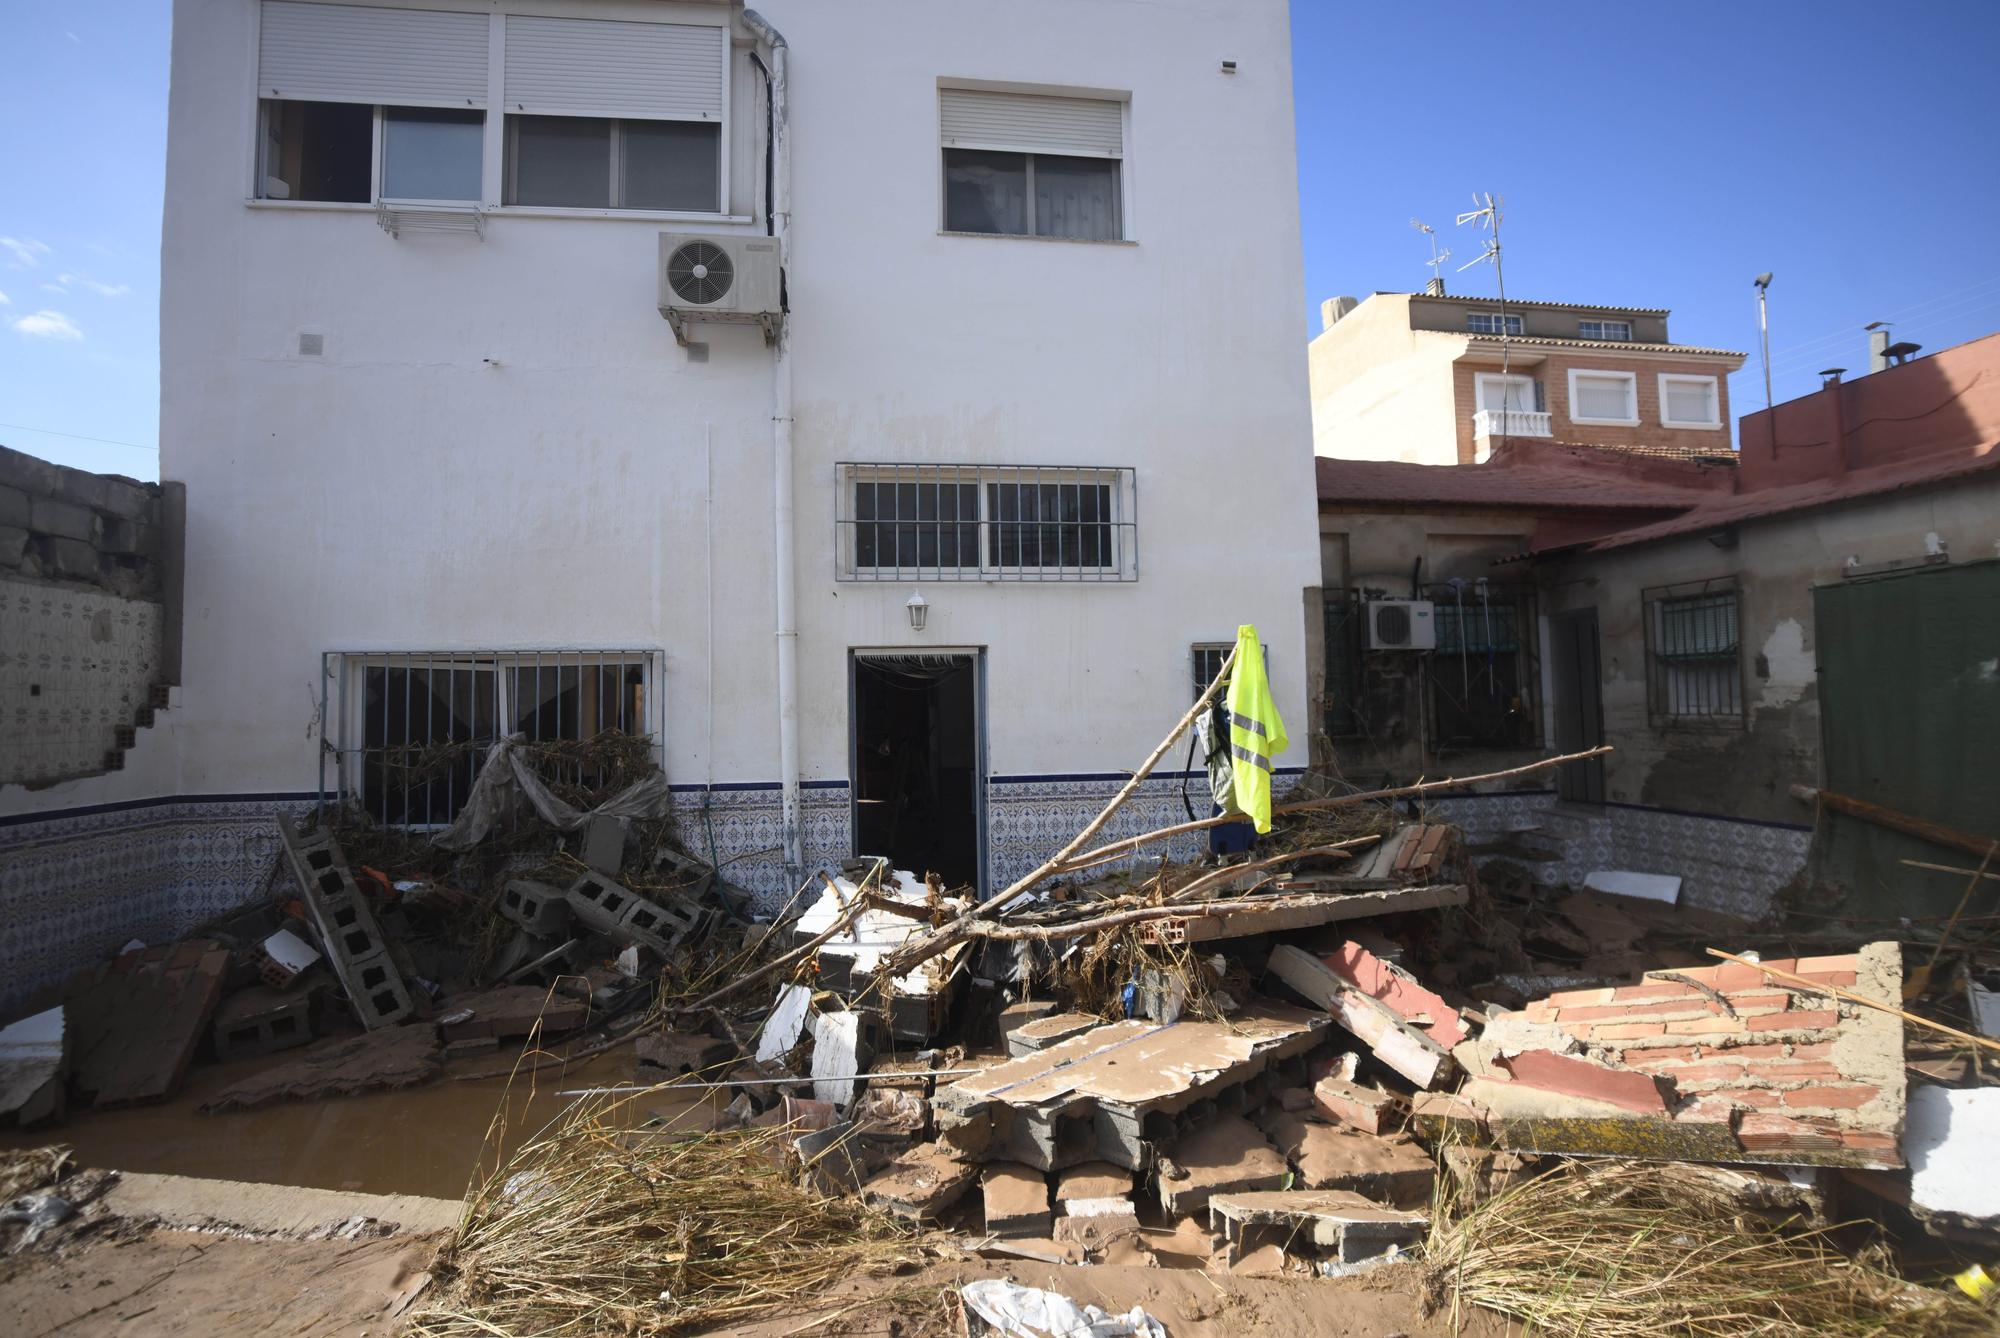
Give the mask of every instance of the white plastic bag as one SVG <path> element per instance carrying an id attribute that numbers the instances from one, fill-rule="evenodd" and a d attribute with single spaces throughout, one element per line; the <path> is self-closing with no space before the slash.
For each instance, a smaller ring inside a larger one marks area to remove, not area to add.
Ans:
<path id="1" fill-rule="evenodd" d="M 982 1279 L 962 1286 L 961 1295 L 967 1309 L 1008 1338 L 1169 1338 L 1163 1324 L 1139 1307 L 1120 1315 L 1109 1315 L 1095 1305 L 1080 1306 L 1058 1293 L 1019 1285 L 1004 1279 Z"/>

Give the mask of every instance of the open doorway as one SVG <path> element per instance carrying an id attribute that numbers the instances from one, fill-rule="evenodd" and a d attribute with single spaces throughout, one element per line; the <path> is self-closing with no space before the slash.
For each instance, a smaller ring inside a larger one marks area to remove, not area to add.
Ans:
<path id="1" fill-rule="evenodd" d="M 888 856 L 895 866 L 922 875 L 933 871 L 950 887 L 980 884 L 980 752 L 978 661 L 977 654 L 905 655 L 854 652 L 851 658 L 855 853 Z"/>

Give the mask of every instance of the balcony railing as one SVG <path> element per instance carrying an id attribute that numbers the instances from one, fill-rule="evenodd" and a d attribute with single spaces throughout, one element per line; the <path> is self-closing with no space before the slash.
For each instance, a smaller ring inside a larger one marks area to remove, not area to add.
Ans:
<path id="1" fill-rule="evenodd" d="M 1474 414 L 1475 437 L 1505 436 L 1510 437 L 1552 437 L 1551 416 L 1548 412 L 1513 410 L 1502 411 L 1480 410 Z"/>

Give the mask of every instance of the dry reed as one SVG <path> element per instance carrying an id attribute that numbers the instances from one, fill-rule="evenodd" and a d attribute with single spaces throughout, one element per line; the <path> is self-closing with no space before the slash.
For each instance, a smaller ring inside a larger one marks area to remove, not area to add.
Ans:
<path id="1" fill-rule="evenodd" d="M 1923 1288 L 1838 1251 L 1825 1233 L 1772 1222 L 1738 1209 L 1725 1194 L 1663 1176 L 1658 1167 L 1620 1163 L 1573 1167 L 1524 1183 L 1454 1219 L 1435 1222 L 1426 1251 L 1426 1287 L 1431 1305 L 1480 1305 L 1525 1322 L 1537 1332 L 1604 1338 L 1745 1338 L 1859 1338 L 1946 1338 L 1994 1332 L 1994 1316 L 1951 1293 Z"/>
<path id="2" fill-rule="evenodd" d="M 748 1129 L 675 1137 L 633 1129 L 629 1100 L 582 1103 L 504 1161 L 471 1192 L 460 1224 L 433 1267 L 443 1285 L 412 1319 L 407 1332 L 444 1338 L 505 1334 L 677 1334 L 799 1309 L 838 1283 L 920 1261 L 919 1241 L 892 1221 L 852 1201 L 815 1192 L 787 1163 L 788 1140 L 784 1130 Z"/>

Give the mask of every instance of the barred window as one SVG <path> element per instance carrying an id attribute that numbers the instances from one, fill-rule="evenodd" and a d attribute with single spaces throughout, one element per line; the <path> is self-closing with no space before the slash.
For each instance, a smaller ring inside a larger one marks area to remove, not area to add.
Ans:
<path id="1" fill-rule="evenodd" d="M 1740 727 L 1743 719 L 1741 652 L 1739 629 L 1739 594 L 1734 577 L 1690 585 L 1657 588 L 1644 593 L 1648 656 L 1649 711 L 1656 726 L 1689 723 Z"/>
<path id="2" fill-rule="evenodd" d="M 1135 473 L 1131 469 L 1061 466 L 904 465 L 843 463 L 837 467 L 837 580 L 1039 580 L 1128 581 L 1137 578 Z"/>

